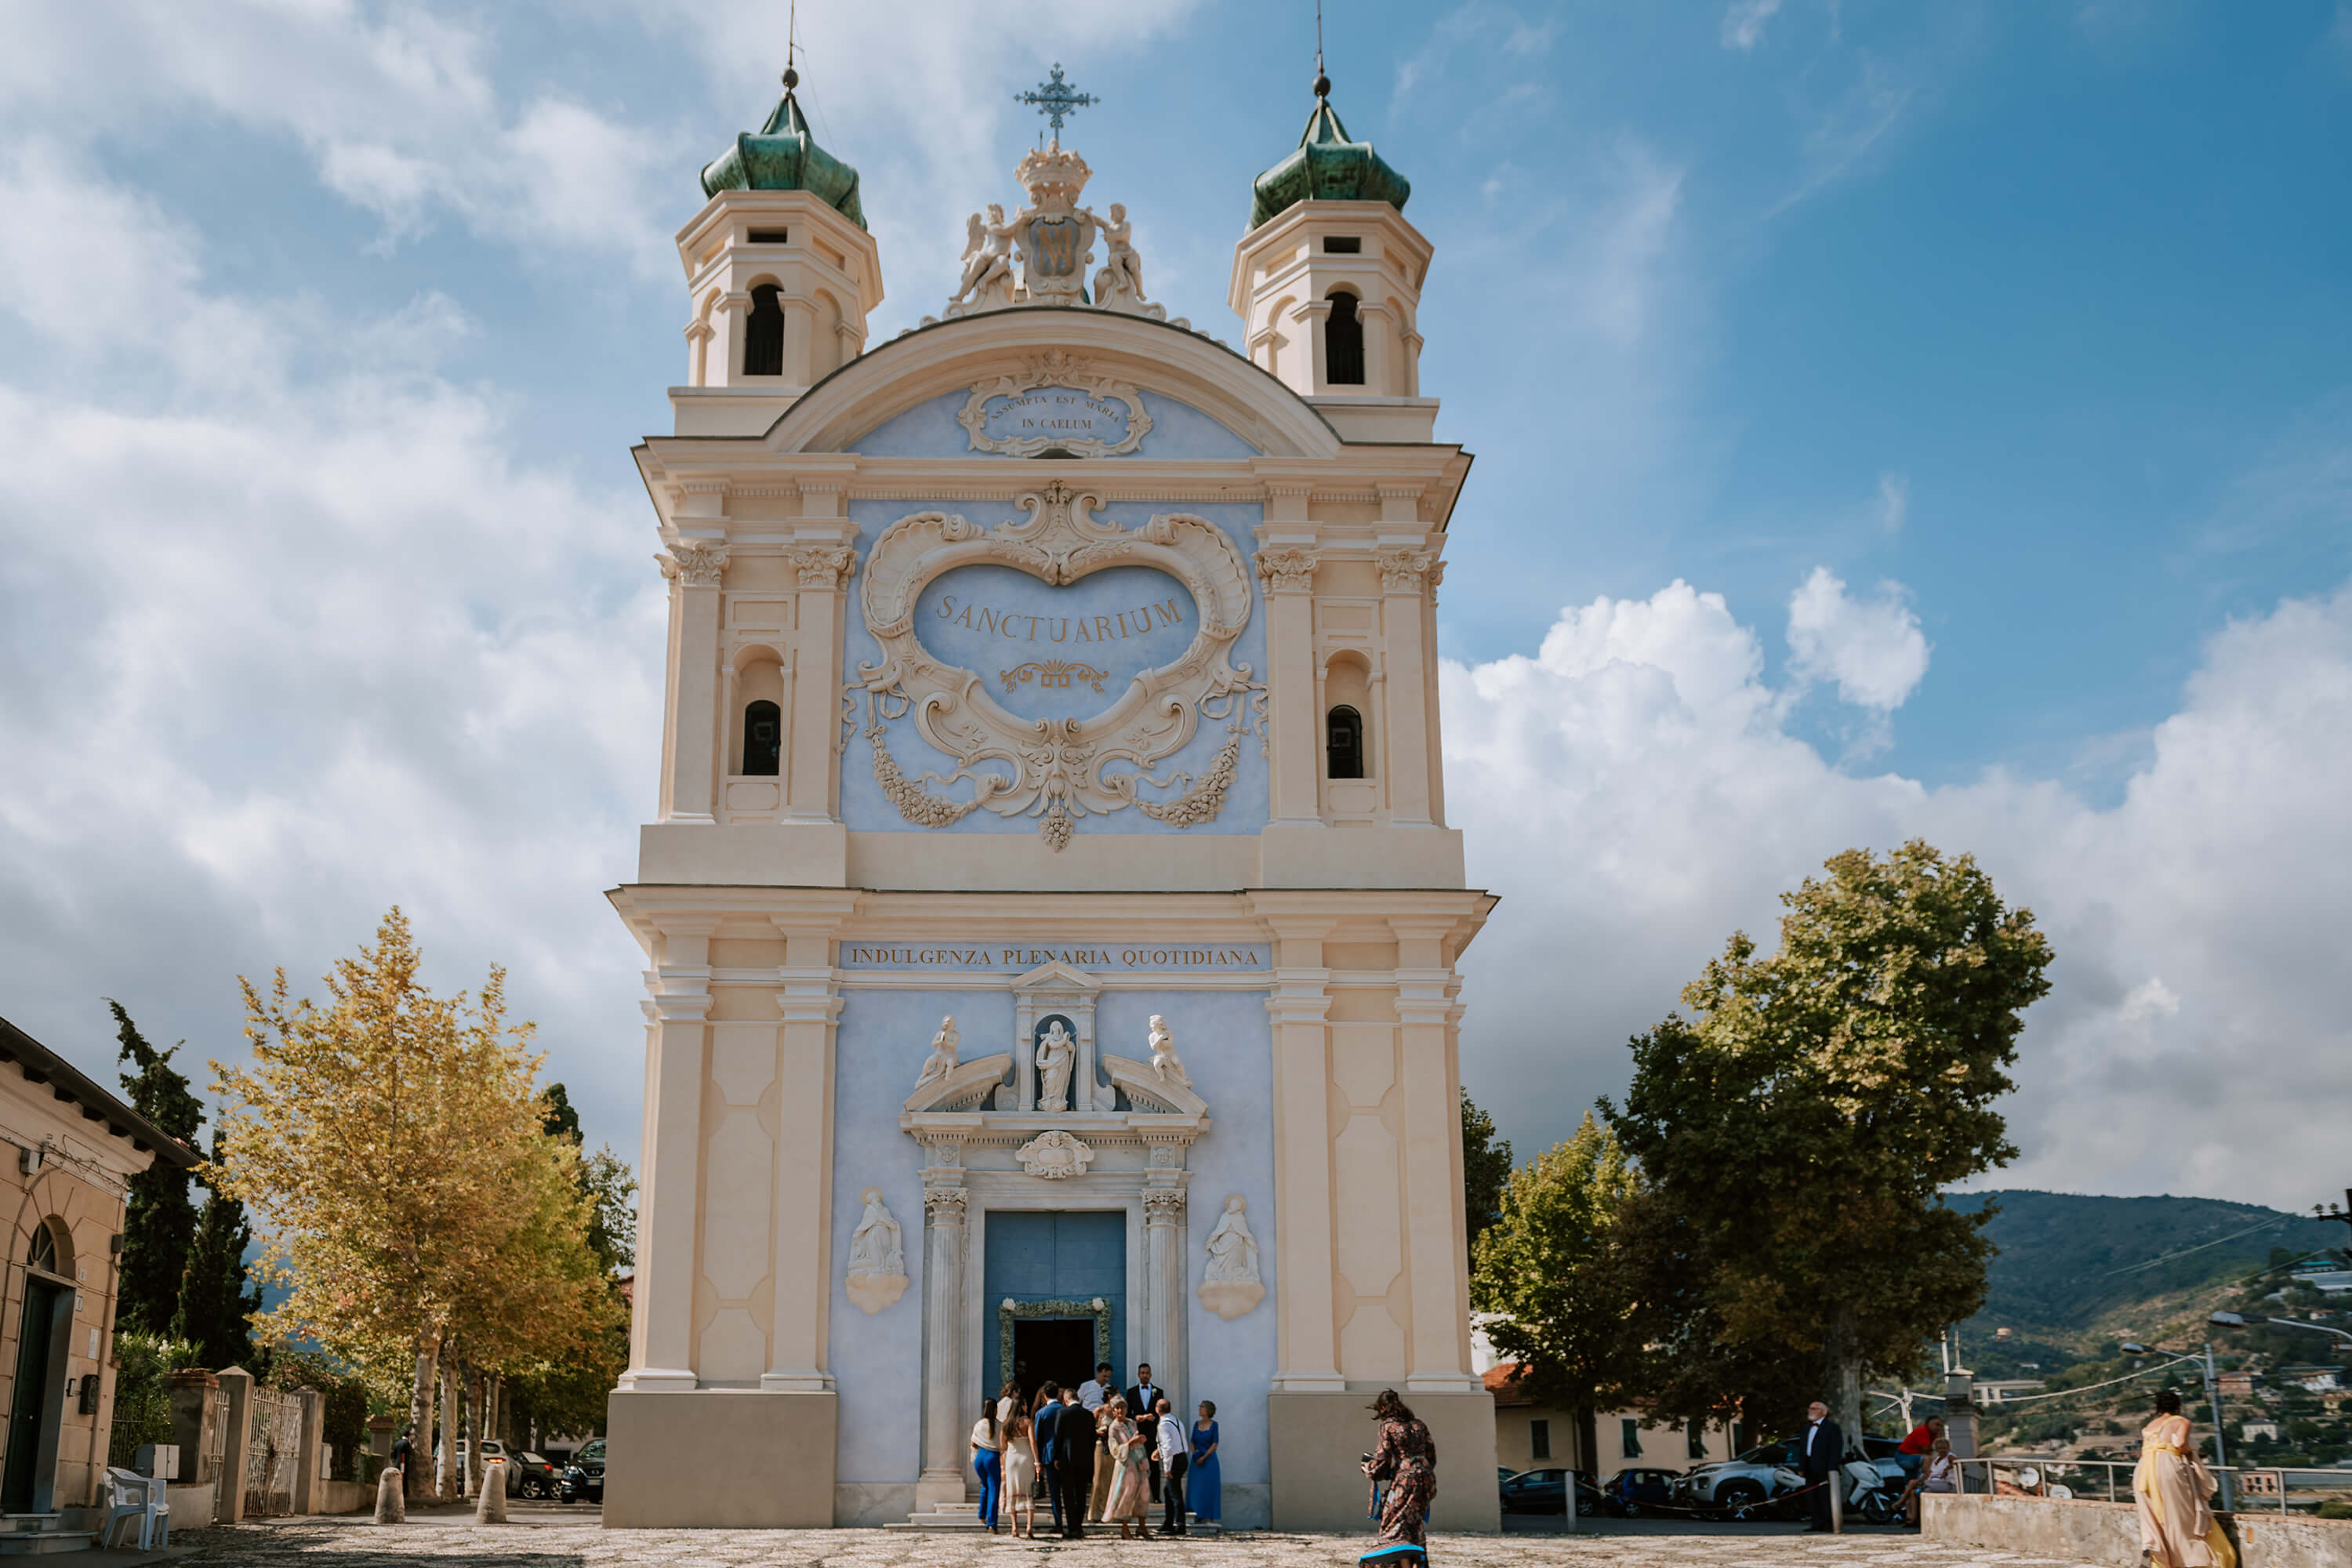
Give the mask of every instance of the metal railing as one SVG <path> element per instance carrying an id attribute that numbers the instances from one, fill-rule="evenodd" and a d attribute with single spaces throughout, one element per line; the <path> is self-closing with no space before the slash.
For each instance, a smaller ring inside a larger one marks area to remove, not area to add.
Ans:
<path id="1" fill-rule="evenodd" d="M 2104 1501 L 2131 1501 L 2131 1476 L 2137 1460 L 2098 1460 L 2010 1454 L 1955 1460 L 1965 1493 L 2053 1497 L 2053 1488 L 2062 1488 L 2068 1498 L 2083 1498 L 2089 1481 L 2092 1491 L 2104 1490 Z M 2322 1470 L 2208 1466 L 2217 1479 L 2228 1477 L 2240 1505 L 2238 1511 L 2269 1511 L 2273 1504 L 2281 1516 L 2289 1513 L 2287 1495 L 2292 1487 L 2315 1490 L 2339 1485 L 2352 1488 L 2352 1472 L 2344 1473 L 2340 1480 Z M 2316 1482 L 2294 1479 L 2305 1476 L 2325 1477 Z"/>

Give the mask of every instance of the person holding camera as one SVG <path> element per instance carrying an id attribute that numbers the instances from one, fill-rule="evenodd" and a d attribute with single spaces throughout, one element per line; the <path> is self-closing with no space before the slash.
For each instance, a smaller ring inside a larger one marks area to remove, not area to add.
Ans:
<path id="1" fill-rule="evenodd" d="M 1378 1394 L 1371 1409 L 1378 1425 L 1378 1441 L 1361 1467 L 1373 1482 L 1379 1507 L 1380 1528 L 1376 1548 L 1400 1544 L 1425 1547 L 1425 1521 L 1436 1490 L 1436 1451 L 1429 1430 L 1391 1388 Z"/>

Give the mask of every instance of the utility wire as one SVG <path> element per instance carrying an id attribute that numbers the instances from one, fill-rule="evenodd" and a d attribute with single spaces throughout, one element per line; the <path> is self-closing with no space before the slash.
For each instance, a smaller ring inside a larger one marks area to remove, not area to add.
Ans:
<path id="1" fill-rule="evenodd" d="M 2191 1255 L 2243 1237 L 2265 1230 L 2301 1217 L 2296 1215 L 2281 1215 L 2274 1218 L 2202 1244 L 2132 1265 L 2105 1271 L 2099 1278 L 2104 1278 L 2141 1270 L 2172 1259 Z"/>
<path id="2" fill-rule="evenodd" d="M 2001 1402 L 2002 1405 L 2019 1405 L 2064 1397 L 2121 1384 L 2188 1362 L 2202 1360 L 2200 1356 L 2183 1354 L 2175 1356 L 2173 1360 L 2130 1373 L 2120 1377 L 2095 1384 L 2036 1394 L 2006 1399 Z"/>

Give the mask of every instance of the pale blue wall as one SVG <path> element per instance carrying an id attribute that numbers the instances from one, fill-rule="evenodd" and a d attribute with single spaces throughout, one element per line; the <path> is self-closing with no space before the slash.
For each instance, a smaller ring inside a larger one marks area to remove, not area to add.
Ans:
<path id="1" fill-rule="evenodd" d="M 919 1472 L 923 1277 L 923 1214 L 919 1148 L 897 1122 L 941 1014 L 956 1015 L 967 1059 L 1009 1047 L 1017 1011 L 1011 991 L 979 986 L 949 990 L 847 992 L 836 1042 L 833 1223 L 835 1248 L 830 1361 L 839 1394 L 838 1480 L 842 1483 L 913 1482 Z M 1097 1004 L 1097 1052 L 1144 1059 L 1149 1016 L 1166 1016 L 1194 1085 L 1209 1106 L 1213 1127 L 1191 1151 L 1192 1196 L 1186 1261 L 1191 1369 L 1182 1390 L 1187 1410 L 1203 1396 L 1219 1403 L 1226 1485 L 1263 1485 L 1269 1479 L 1263 1413 L 1276 1363 L 1271 1032 L 1263 991 L 1107 991 Z M 859 1192 L 878 1185 L 904 1232 L 910 1285 L 897 1303 L 870 1318 L 848 1300 L 839 1278 L 848 1236 L 860 1219 Z M 1206 1263 L 1202 1245 L 1229 1193 L 1245 1197 L 1269 1296 L 1253 1313 L 1229 1323 L 1201 1308 L 1194 1294 Z"/>
<path id="2" fill-rule="evenodd" d="M 1095 713 L 1111 706 L 1134 671 L 1179 657 L 1198 626 L 1198 608 L 1173 579 L 1146 568 L 1112 568 L 1055 590 L 1006 567 L 961 567 L 928 587 L 917 607 L 917 635 L 934 654 L 983 676 L 999 700 L 1024 716 L 1049 711 L 1035 686 L 1007 695 L 998 679 L 1000 666 L 1034 658 L 1085 658 L 1114 673 L 1100 697 L 1084 690 L 1081 701 L 1052 710 L 1056 716 Z M 1024 624 L 1012 639 L 946 624 L 937 613 L 945 596 L 981 582 L 991 584 L 984 595 L 1032 614 L 1050 608 L 1054 621 L 1128 613 L 1175 592 L 1186 619 L 1185 636 L 1157 625 L 1149 636 L 1081 644 L 1072 637 L 1055 644 L 1051 627 Z M 863 698 L 858 699 L 858 721 L 842 752 L 842 816 L 851 831 L 1037 835 L 1037 819 L 976 810 L 947 828 L 910 825 L 883 794 L 874 776 L 872 747 L 863 735 Z M 1131 808 L 1078 819 L 1076 833 L 1255 835 L 1270 816 L 1267 761 L 1255 733 L 1243 739 L 1235 781 L 1218 818 L 1203 826 L 1184 828 L 1154 820 Z M 859 574 L 876 539 L 907 515 L 931 510 L 959 513 L 987 528 L 1024 515 L 1004 503 L 857 500 L 849 508 L 859 531 Z M 1262 508 L 1255 504 L 1117 503 L 1096 514 L 1131 529 L 1160 511 L 1182 511 L 1202 517 L 1224 531 L 1247 563 L 1253 562 Z M 952 771 L 951 760 L 922 742 L 910 717 L 888 724 L 888 743 L 900 770 L 909 779 Z M 1207 773 L 1227 738 L 1223 724 L 1203 718 L 1191 743 L 1153 770 L 1160 777 L 1180 770 L 1197 779 Z M 1258 601 L 1229 658 L 1262 681 L 1265 669 L 1264 603 Z M 879 662 L 880 647 L 855 616 L 845 636 L 847 670 Z M 953 799 L 969 799 L 972 785 L 962 783 L 931 792 Z M 862 592 L 862 582 L 852 581 L 852 603 Z"/>
<path id="3" fill-rule="evenodd" d="M 846 445 L 844 449 L 875 457 L 994 457 L 1005 461 L 1029 461 L 1003 454 L 975 452 L 959 417 L 970 400 L 969 389 L 955 391 L 908 408 Z M 1192 406 L 1157 393 L 1142 392 L 1139 397 L 1153 424 L 1135 455 L 1161 459 L 1234 459 L 1256 456 L 1255 448 L 1234 432 Z"/>

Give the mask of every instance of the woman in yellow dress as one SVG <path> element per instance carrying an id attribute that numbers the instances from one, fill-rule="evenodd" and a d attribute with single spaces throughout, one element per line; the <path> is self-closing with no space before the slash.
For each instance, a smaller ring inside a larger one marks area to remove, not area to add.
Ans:
<path id="1" fill-rule="evenodd" d="M 2208 1506 L 2216 1483 L 2196 1453 L 2189 1420 L 2182 1415 L 2179 1394 L 2167 1390 L 2156 1395 L 2157 1417 L 2143 1430 L 2143 1455 L 2135 1470 L 2133 1488 L 2143 1542 L 2142 1562 L 2153 1568 L 2238 1568 L 2234 1550 Z"/>

